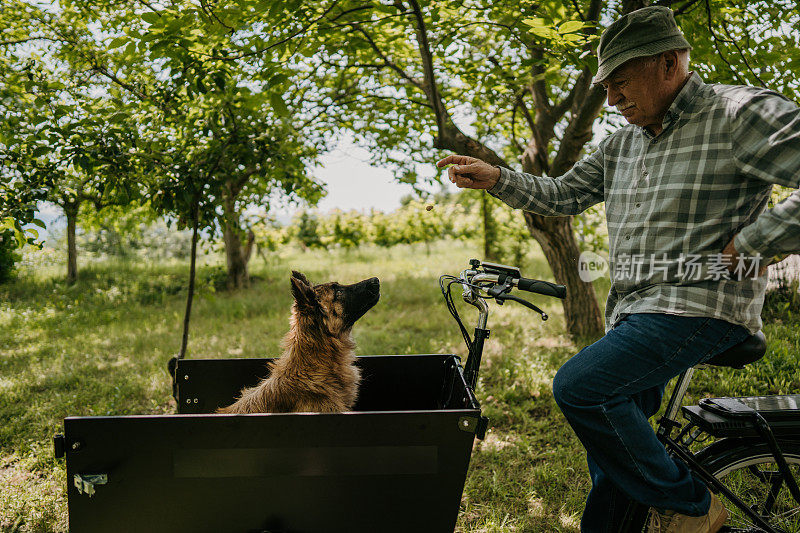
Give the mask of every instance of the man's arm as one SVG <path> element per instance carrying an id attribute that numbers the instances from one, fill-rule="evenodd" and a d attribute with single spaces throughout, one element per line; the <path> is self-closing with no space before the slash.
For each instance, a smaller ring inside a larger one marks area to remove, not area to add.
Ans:
<path id="1" fill-rule="evenodd" d="M 462 187 L 486 190 L 512 207 L 547 216 L 574 215 L 604 200 L 604 182 L 602 150 L 598 150 L 591 155 L 576 163 L 571 170 L 558 178 L 542 177 L 491 166 L 478 159 L 461 156 L 449 156 L 436 163 L 441 168 L 448 164 L 455 163 L 448 171 L 450 180 L 458 186 Z"/>
<path id="2" fill-rule="evenodd" d="M 774 93 L 764 91 L 739 110 L 732 120 L 733 155 L 739 169 L 745 175 L 771 183 L 796 188 L 800 185 L 800 111 L 795 104 Z M 800 251 L 800 191 L 795 191 L 791 196 L 771 209 L 764 211 L 753 224 L 745 227 L 725 249 L 749 256 L 761 255 L 767 259 L 780 254 Z"/>

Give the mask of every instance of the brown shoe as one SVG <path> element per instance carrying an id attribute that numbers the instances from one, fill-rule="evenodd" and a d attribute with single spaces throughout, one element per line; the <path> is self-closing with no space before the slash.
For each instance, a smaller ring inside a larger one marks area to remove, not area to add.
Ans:
<path id="1" fill-rule="evenodd" d="M 680 514 L 670 511 L 659 513 L 654 508 L 650 510 L 647 533 L 716 533 L 724 524 L 728 517 L 728 513 L 716 495 L 711 492 L 711 502 L 709 511 L 705 516 L 695 517 Z"/>

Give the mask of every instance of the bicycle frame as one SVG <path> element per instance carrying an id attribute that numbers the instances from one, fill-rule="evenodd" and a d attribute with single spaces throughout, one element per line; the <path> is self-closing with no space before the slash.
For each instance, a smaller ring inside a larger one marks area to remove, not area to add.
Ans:
<path id="1" fill-rule="evenodd" d="M 467 383 L 473 391 L 476 385 L 485 339 L 489 337 L 491 331 L 486 328 L 489 310 L 487 302 L 467 283 L 462 283 L 463 291 L 463 298 L 465 302 L 477 308 L 479 312 L 477 324 L 474 331 L 474 335 L 472 345 L 468 347 L 468 355 L 464 371 Z M 473 282 L 478 282 L 484 280 L 496 281 L 498 276 L 490 274 L 477 274 L 472 278 Z M 463 280 L 470 271 L 465 269 L 460 276 Z"/>

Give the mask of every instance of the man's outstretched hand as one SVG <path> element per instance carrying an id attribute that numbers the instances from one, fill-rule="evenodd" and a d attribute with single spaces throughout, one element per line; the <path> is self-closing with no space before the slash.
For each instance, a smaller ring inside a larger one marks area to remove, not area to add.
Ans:
<path id="1" fill-rule="evenodd" d="M 442 168 L 448 165 L 454 165 L 448 168 L 448 174 L 450 181 L 454 183 L 460 188 L 483 189 L 488 189 L 494 186 L 498 181 L 500 174 L 500 169 L 489 164 L 479 159 L 467 156 L 457 155 L 450 155 L 438 161 L 436 164 L 438 168 Z"/>

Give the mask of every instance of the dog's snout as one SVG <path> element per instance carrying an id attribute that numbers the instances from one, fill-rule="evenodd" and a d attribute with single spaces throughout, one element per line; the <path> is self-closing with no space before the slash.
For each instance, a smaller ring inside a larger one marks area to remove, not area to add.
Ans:
<path id="1" fill-rule="evenodd" d="M 354 289 L 358 292 L 366 292 L 372 294 L 379 293 L 380 287 L 380 283 L 378 277 L 374 277 L 362 281 L 355 284 Z"/>
<path id="2" fill-rule="evenodd" d="M 346 310 L 345 312 L 347 325 L 351 326 L 362 316 L 380 300 L 380 283 L 378 277 L 372 277 L 349 286 L 349 297 L 347 297 Z"/>

